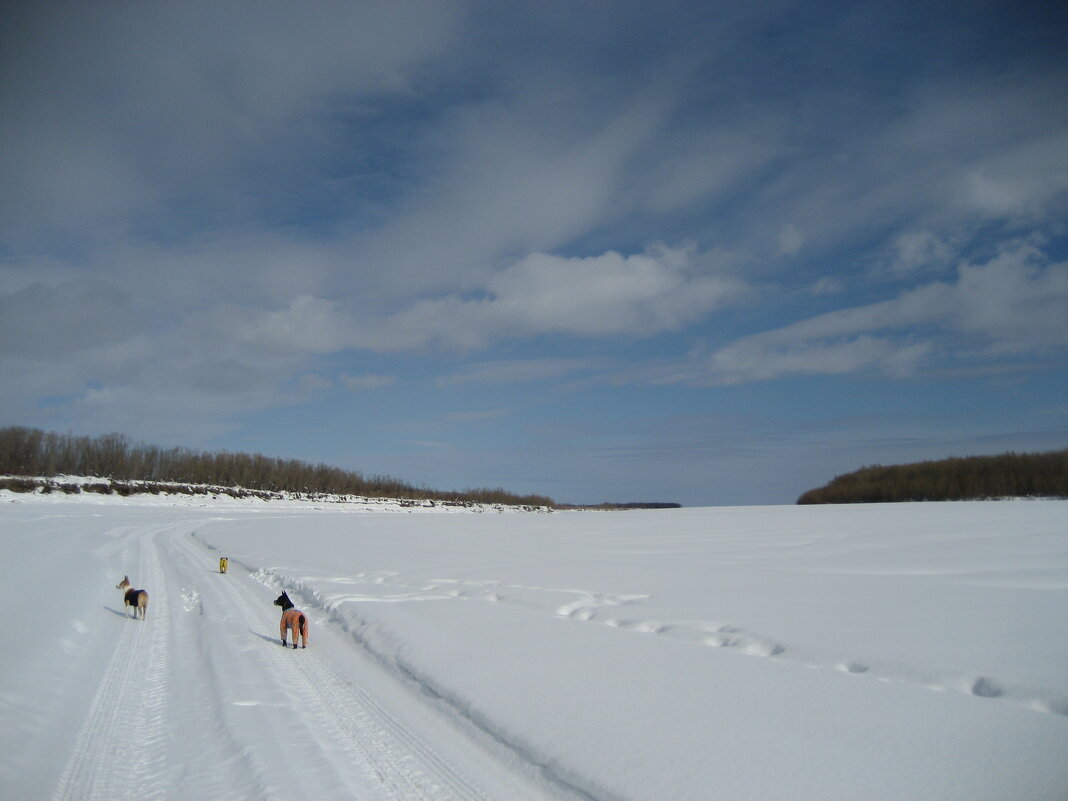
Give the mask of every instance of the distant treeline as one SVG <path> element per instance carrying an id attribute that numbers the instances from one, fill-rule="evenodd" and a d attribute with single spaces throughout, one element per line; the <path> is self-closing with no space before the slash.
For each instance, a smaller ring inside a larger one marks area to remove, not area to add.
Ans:
<path id="1" fill-rule="evenodd" d="M 563 510 L 597 510 L 608 511 L 627 510 L 650 509 L 670 509 L 681 508 L 681 504 L 675 503 L 653 502 L 611 503 L 610 502 L 593 505 L 585 505 L 557 504 L 557 508 Z"/>
<path id="2" fill-rule="evenodd" d="M 894 466 L 871 466 L 837 477 L 823 487 L 806 492 L 798 498 L 797 504 L 856 503 L 992 499 L 1016 497 L 1045 497 L 1068 498 L 1068 449 L 1035 454 L 1007 453 L 995 456 L 981 456 L 940 460 Z"/>
<path id="3" fill-rule="evenodd" d="M 117 433 L 94 437 L 75 436 L 21 427 L 0 428 L 0 474 L 16 476 L 45 476 L 68 475 L 97 477 L 123 481 L 146 481 L 173 484 L 193 484 L 238 487 L 259 492 L 286 492 L 312 494 L 353 495 L 367 497 L 533 506 L 553 506 L 552 499 L 538 495 L 516 495 L 501 488 L 443 491 L 413 486 L 396 478 L 378 475 L 367 477 L 359 473 L 325 465 L 245 453 L 205 452 L 179 447 L 167 449 L 141 443 L 133 443 L 125 436 Z"/>

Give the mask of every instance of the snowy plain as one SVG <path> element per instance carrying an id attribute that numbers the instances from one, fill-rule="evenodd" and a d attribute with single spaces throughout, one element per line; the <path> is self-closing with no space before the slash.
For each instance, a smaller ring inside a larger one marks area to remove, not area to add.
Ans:
<path id="1" fill-rule="evenodd" d="M 935 799 L 1064 801 L 1068 791 L 1068 501 L 1036 501 L 531 513 L 200 497 L 11 494 L 0 494 L 7 646 L 0 664 L 0 796 L 6 799 L 349 799 L 369 801 L 663 801 L 689 799 L 755 801 Z M 284 587 L 312 621 L 307 650 L 282 649 L 273 599 Z M 126 617 L 117 583 L 124 574 L 151 595 L 146 621 Z"/>

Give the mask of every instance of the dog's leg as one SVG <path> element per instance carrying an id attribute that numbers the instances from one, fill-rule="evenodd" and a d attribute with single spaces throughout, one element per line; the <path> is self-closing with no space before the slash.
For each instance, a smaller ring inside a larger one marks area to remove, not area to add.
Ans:
<path id="1" fill-rule="evenodd" d="M 280 623 L 280 638 L 282 646 L 285 647 L 287 638 L 287 628 L 285 620 L 284 615 Z"/>
<path id="2" fill-rule="evenodd" d="M 299 620 L 299 628 L 301 639 L 301 647 L 306 649 L 308 637 L 308 622 L 305 615 L 301 614 Z"/>

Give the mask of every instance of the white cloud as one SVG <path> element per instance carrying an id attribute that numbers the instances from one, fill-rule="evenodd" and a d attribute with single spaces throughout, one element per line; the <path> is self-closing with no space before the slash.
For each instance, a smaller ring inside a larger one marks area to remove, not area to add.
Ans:
<path id="1" fill-rule="evenodd" d="M 358 392 L 386 387 L 396 383 L 396 376 L 367 373 L 360 375 L 342 375 L 341 380 L 342 384 L 351 392 Z"/>
<path id="2" fill-rule="evenodd" d="M 759 174 L 762 180 L 745 182 L 717 208 L 713 231 L 756 252 L 777 250 L 785 219 L 804 233 L 804 254 L 841 254 L 841 249 L 890 245 L 898 259 L 892 265 L 903 273 L 924 266 L 945 267 L 980 224 L 998 221 L 1019 226 L 1056 225 L 1068 211 L 1068 108 L 1061 99 L 1067 75 L 1061 70 L 999 74 L 997 80 L 978 80 L 971 74 L 959 74 L 905 88 L 896 104 L 864 105 L 865 117 L 844 116 L 832 125 L 802 113 L 787 119 L 788 134 L 778 153 Z M 817 87 L 810 87 L 805 107 L 832 99 Z M 885 230 L 906 230 L 906 236 L 896 243 L 883 240 Z"/>
<path id="3" fill-rule="evenodd" d="M 674 249 L 660 246 L 641 254 L 626 256 L 613 252 L 587 258 L 569 258 L 543 253 L 532 254 L 488 279 L 477 297 L 463 298 L 455 295 L 419 302 L 382 322 L 376 342 L 367 344 L 385 349 L 410 347 L 433 342 L 464 348 L 484 346 L 496 338 L 562 335 L 593 337 L 618 335 L 641 336 L 676 330 L 704 316 L 744 290 L 740 282 L 703 271 L 696 253 L 690 248 Z"/>
<path id="4" fill-rule="evenodd" d="M 279 353 L 327 353 L 339 350 L 346 346 L 351 336 L 348 323 L 337 302 L 300 294 L 285 308 L 268 312 L 245 312 L 251 317 L 243 326 L 234 331 L 237 342 Z M 220 321 L 222 325 L 228 327 L 228 321 Z"/>
<path id="5" fill-rule="evenodd" d="M 156 214 L 177 215 L 193 197 L 200 210 L 216 217 L 244 216 L 257 199 L 252 194 L 264 176 L 248 166 L 263 162 L 276 178 L 333 138 L 338 110 L 357 111 L 359 99 L 411 92 L 413 74 L 428 59 L 443 52 L 455 35 L 462 8 L 447 3 L 325 3 L 313 13 L 288 3 L 181 3 L 131 5 L 66 3 L 61 8 L 13 7 L 0 34 L 0 46 L 5 52 L 5 79 L 0 86 L 1 172 L 8 178 L 0 189 L 0 233 L 16 241 L 63 232 L 89 237 L 123 233 Z"/>
<path id="6" fill-rule="evenodd" d="M 540 78 L 510 81 L 494 101 L 455 108 L 435 133 L 435 150 L 440 156 L 412 201 L 375 230 L 353 236 L 352 247 L 359 256 L 358 262 L 371 268 L 353 274 L 361 281 L 369 278 L 375 291 L 393 298 L 411 298 L 413 290 L 434 294 L 482 287 L 504 260 L 514 261 L 520 254 L 555 251 L 620 212 L 622 191 L 633 157 L 651 142 L 670 110 L 669 100 L 642 89 L 593 104 L 579 86 L 546 83 Z"/>
<path id="7" fill-rule="evenodd" d="M 8 356 L 21 355 L 49 358 L 115 343 L 133 335 L 144 322 L 130 296 L 112 283 L 94 278 L 64 280 L 54 286 L 35 283 L 7 295 L 0 295 L 0 352 Z"/>
<path id="8" fill-rule="evenodd" d="M 492 316 L 509 329 L 537 334 L 558 332 L 594 336 L 617 334 L 646 334 L 675 329 L 708 312 L 727 297 L 734 288 L 729 281 L 712 276 L 695 274 L 691 266 L 692 252 L 678 249 L 656 248 L 644 254 L 626 256 L 613 252 L 590 258 L 563 258 L 547 254 L 533 254 L 492 278 L 487 288 L 492 298 Z"/>
<path id="9" fill-rule="evenodd" d="M 1009 354 L 1039 354 L 1068 346 L 1068 263 L 1045 265 L 1041 254 L 1031 246 L 1017 243 L 985 264 L 961 264 L 955 284 L 936 282 L 908 291 L 892 300 L 830 312 L 785 327 L 741 338 L 711 353 L 697 356 L 690 372 L 675 370 L 669 380 L 689 380 L 701 383 L 730 384 L 767 380 L 790 375 L 834 375 L 874 369 L 893 377 L 909 375 L 928 357 L 956 350 L 985 353 L 990 356 Z"/>
<path id="10" fill-rule="evenodd" d="M 587 337 L 641 337 L 678 330 L 700 319 L 734 299 L 747 289 L 740 281 L 719 275 L 692 247 L 673 248 L 658 246 L 627 256 L 612 251 L 593 257 L 571 258 L 535 252 L 491 276 L 477 291 L 465 296 L 454 294 L 418 300 L 396 311 L 373 311 L 337 300 L 301 294 L 282 307 L 268 310 L 225 305 L 189 317 L 182 326 L 187 336 L 225 356 L 269 363 L 350 349 L 395 353 L 429 346 L 477 350 L 503 340 L 551 335 Z M 574 368 L 546 359 L 535 366 L 543 374 Z M 473 380 L 470 375 L 455 380 Z"/>
<path id="11" fill-rule="evenodd" d="M 795 342 L 777 341 L 779 337 L 752 337 L 724 347 L 712 355 L 705 367 L 714 384 L 737 384 L 795 375 L 841 375 L 875 367 L 895 377 L 912 373 L 916 363 L 929 350 L 924 345 L 899 346 L 887 339 L 863 335 L 840 341 L 801 341 Z"/>
<path id="12" fill-rule="evenodd" d="M 1024 353 L 1068 346 L 1068 262 L 1044 266 L 1040 252 L 1028 245 L 1006 249 L 987 264 L 964 264 L 959 269 L 959 277 L 954 294 L 954 303 L 950 311 L 953 328 L 987 343 L 993 353 Z"/>
<path id="13" fill-rule="evenodd" d="M 646 171 L 641 173 L 641 203 L 652 211 L 660 213 L 681 209 L 703 198 L 724 197 L 784 153 L 783 120 L 777 115 L 770 119 L 765 119 L 766 114 L 754 111 L 747 119 L 745 128 L 713 125 L 701 131 L 664 138 Z"/>
<path id="14" fill-rule="evenodd" d="M 948 263 L 954 252 L 950 245 L 942 238 L 929 231 L 913 231 L 900 234 L 894 241 L 894 259 L 891 270 L 900 274 L 907 274 L 919 271 L 930 272 L 939 270 Z"/>
<path id="15" fill-rule="evenodd" d="M 810 294 L 814 296 L 821 296 L 839 294 L 844 290 L 843 282 L 839 279 L 831 276 L 824 276 L 816 281 L 809 289 Z"/>
<path id="16" fill-rule="evenodd" d="M 805 240 L 803 235 L 800 230 L 794 224 L 787 224 L 779 231 L 778 242 L 777 255 L 794 255 L 800 250 Z"/>
<path id="17" fill-rule="evenodd" d="M 1000 150 L 976 163 L 963 178 L 963 200 L 985 216 L 1016 218 L 1024 215 L 1041 219 L 1047 215 L 1049 206 L 1060 197 L 1062 210 L 1068 186 L 1068 133 L 1056 134 L 1027 139 Z"/>

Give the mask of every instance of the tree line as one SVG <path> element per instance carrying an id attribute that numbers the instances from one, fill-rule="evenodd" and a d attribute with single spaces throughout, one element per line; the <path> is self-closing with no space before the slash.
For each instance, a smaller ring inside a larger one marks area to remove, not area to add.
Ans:
<path id="1" fill-rule="evenodd" d="M 624 511 L 637 510 L 674 509 L 682 508 L 681 504 L 672 502 L 633 502 L 627 503 L 606 502 L 598 504 L 557 504 L 556 508 L 562 510 Z"/>
<path id="2" fill-rule="evenodd" d="M 837 477 L 823 487 L 807 491 L 799 497 L 797 504 L 852 503 L 991 499 L 1015 497 L 1037 497 L 1068 498 L 1068 449 L 1033 454 L 1021 454 L 1010 452 L 993 456 L 978 456 L 930 461 L 893 466 L 869 466 Z"/>
<path id="3" fill-rule="evenodd" d="M 22 427 L 0 428 L 0 474 L 19 477 L 68 475 L 105 478 L 110 480 L 237 487 L 258 492 L 361 496 L 365 497 L 532 506 L 553 506 L 552 499 L 538 495 L 518 495 L 499 488 L 484 488 L 459 491 L 444 491 L 415 486 L 390 476 L 376 475 L 369 476 L 327 465 L 247 453 L 207 452 L 182 447 L 164 448 L 148 444 L 131 442 L 125 435 L 114 433 L 96 437 L 78 436 Z"/>

